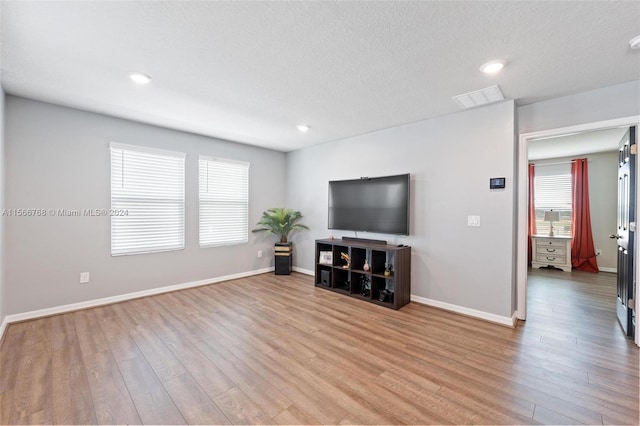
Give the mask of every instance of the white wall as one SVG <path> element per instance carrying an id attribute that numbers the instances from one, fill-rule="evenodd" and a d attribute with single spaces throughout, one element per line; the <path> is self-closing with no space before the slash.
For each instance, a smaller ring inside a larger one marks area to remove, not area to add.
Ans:
<path id="1" fill-rule="evenodd" d="M 5 157 L 4 153 L 5 149 L 4 127 L 5 119 L 4 108 L 5 110 L 5 93 L 0 85 L 0 213 L 4 209 L 5 191 Z M 0 215 L 0 324 L 2 324 L 7 313 L 5 289 L 5 282 L 4 278 L 5 274 L 4 250 L 5 228 L 5 220 L 4 216 Z M 1 337 L 1 327 L 0 329 L 0 339 Z"/>
<path id="2" fill-rule="evenodd" d="M 314 239 L 329 237 L 327 226 L 328 180 L 412 173 L 411 233 L 409 237 L 358 233 L 360 237 L 385 239 L 391 243 L 404 243 L 412 246 L 412 295 L 504 317 L 511 317 L 513 312 L 514 224 L 515 110 L 513 100 L 497 104 L 287 153 L 287 206 L 301 210 L 312 231 L 294 237 L 297 254 L 295 262 L 299 268 L 314 270 Z M 506 177 L 507 189 L 489 191 L 490 177 Z M 481 226 L 477 228 L 467 226 L 467 215 L 481 215 Z M 354 234 L 333 231 L 335 237 Z"/>
<path id="3" fill-rule="evenodd" d="M 576 125 L 632 116 L 640 115 L 640 80 L 557 98 L 519 107 L 518 112 L 518 130 L 521 134 Z"/>
<path id="4" fill-rule="evenodd" d="M 4 113 L 5 95 L 4 90 L 0 84 L 0 213 L 4 208 L 4 202 L 5 196 L 4 185 L 5 181 L 4 170 L 5 159 L 4 152 L 4 129 L 5 117 Z M 0 215 L 0 339 L 2 339 L 3 330 L 2 326 L 4 322 L 6 314 L 6 303 L 4 279 L 4 246 L 5 224 L 4 217 Z M 0 82 L 2 75 L 2 60 L 0 54 Z M 2 22 L 2 3 L 0 0 L 0 22 Z"/>
<path id="5" fill-rule="evenodd" d="M 250 162 L 250 227 L 255 224 L 265 209 L 284 205 L 285 154 L 268 150 L 142 124 L 7 95 L 5 128 L 6 208 L 82 209 L 87 208 L 108 208 L 110 203 L 110 141 L 186 152 L 186 249 L 179 251 L 114 257 L 110 257 L 110 219 L 105 217 L 6 217 L 5 252 L 5 278 L 6 314 L 14 314 L 150 289 L 266 268 L 274 264 L 271 254 L 274 241 L 252 233 L 248 244 L 206 249 L 198 248 L 197 181 L 197 157 L 201 154 Z M 91 272 L 91 283 L 79 285 L 79 272 Z M 266 256 L 259 260 L 256 255 L 261 248 Z"/>
<path id="6" fill-rule="evenodd" d="M 592 230 L 595 248 L 602 250 L 602 254 L 597 258 L 597 263 L 600 268 L 617 270 L 617 242 L 607 237 L 616 230 L 617 192 L 617 151 L 613 151 L 572 157 L 565 157 L 531 161 L 530 162 L 538 165 L 570 161 L 574 158 L 588 158 L 589 182 L 589 195 Z"/>

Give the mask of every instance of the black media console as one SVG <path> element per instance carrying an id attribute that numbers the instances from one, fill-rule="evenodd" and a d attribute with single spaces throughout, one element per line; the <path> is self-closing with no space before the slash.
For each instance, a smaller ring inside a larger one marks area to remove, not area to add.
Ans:
<path id="1" fill-rule="evenodd" d="M 316 240 L 315 279 L 316 286 L 393 309 L 399 309 L 410 302 L 411 286 L 411 247 L 384 244 L 363 240 L 347 238 L 342 240 L 326 239 Z M 369 268 L 365 271 L 365 260 Z"/>

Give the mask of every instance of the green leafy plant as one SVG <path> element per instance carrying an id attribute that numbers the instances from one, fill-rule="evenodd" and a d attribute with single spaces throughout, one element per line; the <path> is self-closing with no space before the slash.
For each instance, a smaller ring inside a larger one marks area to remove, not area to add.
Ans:
<path id="1" fill-rule="evenodd" d="M 289 234 L 294 231 L 306 229 L 306 230 L 310 229 L 307 226 L 297 222 L 304 216 L 298 211 L 285 208 L 271 208 L 264 212 L 263 213 L 262 218 L 258 221 L 257 226 L 252 232 L 259 232 L 272 233 L 279 237 L 281 243 L 287 243 Z"/>

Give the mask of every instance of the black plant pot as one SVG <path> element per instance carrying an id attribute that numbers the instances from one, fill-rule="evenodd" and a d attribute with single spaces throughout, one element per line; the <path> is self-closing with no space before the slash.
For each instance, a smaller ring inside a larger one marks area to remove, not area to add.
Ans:
<path id="1" fill-rule="evenodd" d="M 288 242 L 289 243 L 276 243 L 274 248 L 275 262 L 275 275 L 289 275 L 292 270 L 292 243 Z"/>

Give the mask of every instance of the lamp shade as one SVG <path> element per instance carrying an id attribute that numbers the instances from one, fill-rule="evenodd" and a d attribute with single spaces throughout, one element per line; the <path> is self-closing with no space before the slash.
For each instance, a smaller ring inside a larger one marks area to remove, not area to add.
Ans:
<path id="1" fill-rule="evenodd" d="M 555 211 L 545 211 L 544 214 L 544 221 L 553 222 L 559 221 L 559 212 Z"/>

